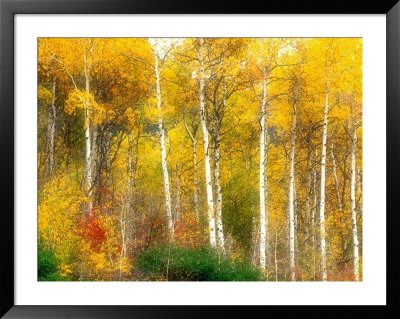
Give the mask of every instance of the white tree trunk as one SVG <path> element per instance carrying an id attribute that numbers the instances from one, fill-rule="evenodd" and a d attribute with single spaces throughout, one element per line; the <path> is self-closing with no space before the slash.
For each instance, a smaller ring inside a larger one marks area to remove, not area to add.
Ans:
<path id="1" fill-rule="evenodd" d="M 55 141 L 56 119 L 55 97 L 56 89 L 56 80 L 54 76 L 52 86 L 52 98 L 51 107 L 49 111 L 48 128 L 48 144 L 49 142 L 48 149 L 48 175 L 52 177 L 54 173 L 54 159 Z"/>
<path id="2" fill-rule="evenodd" d="M 266 231 L 265 238 L 265 247 L 266 263 L 266 267 L 268 267 L 268 258 L 269 256 L 268 251 L 270 242 L 269 239 L 270 234 L 269 231 L 269 225 L 268 192 L 268 177 L 267 173 L 268 157 L 268 144 L 269 146 L 268 137 L 268 112 L 266 108 L 265 123 L 265 137 L 264 164 L 265 162 L 264 169 L 264 186 L 265 214 L 265 227 Z"/>
<path id="3" fill-rule="evenodd" d="M 84 108 L 85 114 L 85 137 L 86 153 L 85 157 L 86 163 L 86 187 L 88 191 L 89 203 L 89 211 L 91 214 L 93 206 L 92 197 L 93 180 L 92 151 L 92 147 L 91 143 L 92 139 L 91 134 L 90 115 L 90 111 L 88 105 L 89 102 L 87 101 Z M 87 63 L 86 49 L 84 49 L 84 62 L 85 84 L 85 89 L 87 94 L 91 93 L 90 92 L 90 73 L 91 65 Z"/>
<path id="4" fill-rule="evenodd" d="M 225 246 L 223 230 L 222 217 L 222 192 L 220 182 L 220 153 L 219 140 L 220 138 L 218 128 L 215 128 L 216 132 L 215 133 L 214 149 L 213 153 L 214 169 L 213 171 L 214 175 L 214 182 L 216 197 L 215 217 L 216 221 L 217 237 L 217 244 L 219 251 L 225 253 Z"/>
<path id="5" fill-rule="evenodd" d="M 92 171 L 91 150 L 91 145 L 90 122 L 89 116 L 90 116 L 88 108 L 85 108 L 85 122 L 86 122 L 85 126 L 86 126 L 85 130 L 86 152 L 86 157 L 85 155 L 86 163 L 86 169 L 87 173 L 86 178 L 86 187 L 88 191 L 88 197 L 91 198 L 92 194 Z M 92 201 L 90 198 L 89 209 L 90 211 L 92 208 Z"/>
<path id="6" fill-rule="evenodd" d="M 352 130 L 353 130 L 351 154 L 351 183 L 350 188 L 351 206 L 352 226 L 353 248 L 353 262 L 354 276 L 356 281 L 359 281 L 360 276 L 359 271 L 360 266 L 359 265 L 359 247 L 357 225 L 356 197 L 355 193 L 356 183 L 356 155 L 357 133 L 357 128 L 355 123 L 354 117 L 352 113 L 353 118 L 352 121 Z"/>
<path id="7" fill-rule="evenodd" d="M 205 96 L 204 73 L 204 66 L 203 62 L 204 57 L 203 53 L 204 39 L 200 37 L 199 42 L 200 45 L 199 52 L 200 72 L 199 77 L 199 96 L 200 118 L 200 123 L 203 137 L 204 157 L 205 170 L 206 186 L 207 202 L 208 212 L 209 234 L 209 242 L 212 247 L 216 247 L 215 225 L 214 206 L 212 186 L 210 163 L 208 130 L 207 130 L 205 114 Z"/>
<path id="8" fill-rule="evenodd" d="M 328 90 L 326 90 L 325 95 L 324 119 L 323 128 L 322 142 L 321 157 L 321 170 L 320 199 L 320 209 L 319 213 L 320 221 L 320 238 L 321 260 L 321 269 L 322 281 L 327 281 L 326 256 L 326 252 L 325 215 L 325 187 L 326 179 L 325 175 L 326 167 L 326 146 L 327 140 L 328 118 Z"/>
<path id="9" fill-rule="evenodd" d="M 225 245 L 223 229 L 222 216 L 222 194 L 220 178 L 220 160 L 221 156 L 220 149 L 220 127 L 219 120 L 217 117 L 214 122 L 214 149 L 213 153 L 214 167 L 214 181 L 216 197 L 216 207 L 215 211 L 216 217 L 217 241 L 217 245 L 220 252 L 225 253 Z M 226 83 L 224 77 L 223 82 L 223 90 L 224 88 L 223 97 L 223 104 L 224 110 L 226 107 Z"/>
<path id="10" fill-rule="evenodd" d="M 99 160 L 101 160 L 98 157 L 99 153 L 97 149 L 98 146 L 97 139 L 98 134 L 97 127 L 98 129 L 97 125 L 93 124 L 92 123 L 91 130 L 91 140 L 92 138 L 91 147 L 91 160 L 92 174 L 93 184 L 96 180 L 96 175 L 98 167 L 97 166 Z"/>
<path id="11" fill-rule="evenodd" d="M 294 103 L 293 109 L 293 113 L 291 131 L 291 144 L 290 157 L 289 170 L 290 168 L 289 177 L 289 201 L 288 205 L 289 209 L 289 240 L 290 262 L 290 266 L 291 280 L 295 282 L 295 213 L 294 209 L 295 191 L 295 151 L 297 116 L 297 102 Z"/>
<path id="12" fill-rule="evenodd" d="M 262 101 L 260 111 L 260 142 L 259 151 L 260 155 L 259 168 L 259 186 L 260 208 L 260 241 L 259 245 L 260 263 L 260 269 L 266 269 L 266 230 L 267 232 L 266 225 L 266 194 L 265 190 L 266 186 L 265 184 L 266 180 L 265 166 L 266 142 L 266 97 L 267 75 L 265 66 L 263 72 L 264 77 L 263 80 L 262 97 Z"/>
<path id="13" fill-rule="evenodd" d="M 169 183 L 169 176 L 166 158 L 165 131 L 164 133 L 163 121 L 161 112 L 162 102 L 161 90 L 160 79 L 159 63 L 158 58 L 158 53 L 154 51 L 155 57 L 155 63 L 156 85 L 156 96 L 157 100 L 158 120 L 158 131 L 160 139 L 161 156 L 161 160 L 163 175 L 164 186 L 165 202 L 166 207 L 167 223 L 169 235 L 169 239 L 172 240 L 174 235 L 173 221 L 172 217 L 171 200 L 170 190 Z"/>

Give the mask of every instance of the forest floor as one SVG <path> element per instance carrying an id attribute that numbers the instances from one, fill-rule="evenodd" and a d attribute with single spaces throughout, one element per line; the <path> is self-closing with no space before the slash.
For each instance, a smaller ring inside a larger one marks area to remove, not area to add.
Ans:
<path id="1" fill-rule="evenodd" d="M 147 274 L 141 270 L 135 267 L 136 268 L 133 268 L 130 274 L 126 274 L 123 278 L 120 279 L 123 281 L 166 281 L 164 277 L 162 276 L 158 276 L 151 274 Z"/>

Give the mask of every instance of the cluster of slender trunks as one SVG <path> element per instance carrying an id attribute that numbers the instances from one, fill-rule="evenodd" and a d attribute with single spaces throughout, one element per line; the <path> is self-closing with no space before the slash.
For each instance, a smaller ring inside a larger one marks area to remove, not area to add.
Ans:
<path id="1" fill-rule="evenodd" d="M 206 118 L 204 59 L 204 38 L 199 38 L 199 50 L 197 59 L 199 63 L 199 82 L 198 111 L 204 151 L 204 163 L 209 243 L 212 247 L 216 247 L 220 253 L 225 253 L 225 244 L 222 217 L 222 197 L 219 162 L 220 156 L 220 138 L 218 125 L 213 126 L 211 139 Z M 325 194 L 329 99 L 329 81 L 326 85 L 322 138 L 320 150 L 320 191 L 318 200 L 316 191 L 317 175 L 316 166 L 312 172 L 310 164 L 314 156 L 314 161 L 318 161 L 318 148 L 313 156 L 309 142 L 307 168 L 307 179 L 305 209 L 306 223 L 310 225 L 307 232 L 311 239 L 313 249 L 317 246 L 314 230 L 317 210 L 319 214 L 319 243 L 321 258 L 321 277 L 322 281 L 327 281 L 327 268 L 325 222 Z M 268 238 L 273 239 L 267 234 L 268 226 L 268 183 L 267 174 L 268 126 L 268 95 L 267 90 L 270 68 L 267 64 L 263 67 L 262 94 L 259 119 L 260 126 L 259 133 L 259 238 L 258 242 L 259 260 L 259 267 L 265 271 L 267 267 L 267 245 Z M 299 81 L 294 85 L 294 93 L 290 143 L 288 201 L 288 224 L 290 279 L 296 281 L 295 220 L 296 213 L 295 172 L 296 133 L 299 93 Z M 171 203 L 171 196 L 166 149 L 166 140 L 162 112 L 162 91 L 160 78 L 166 56 L 161 57 L 158 51 L 154 49 L 154 72 L 156 80 L 156 95 L 158 115 L 157 127 L 160 144 L 166 216 L 170 242 L 174 237 L 174 224 Z M 356 155 L 357 129 L 355 121 L 354 110 L 352 108 L 351 171 L 350 191 L 353 245 L 353 263 L 355 280 L 359 280 L 359 249 L 357 225 L 356 198 Z M 90 199 L 89 212 L 93 210 L 92 196 L 93 182 L 93 156 L 94 140 L 90 117 L 90 109 L 86 102 L 84 109 L 85 119 L 85 141 L 86 189 Z M 47 132 L 49 141 L 48 150 L 47 171 L 52 175 L 54 171 L 55 125 L 57 116 L 53 98 L 49 113 Z M 185 120 L 185 127 L 191 139 L 193 145 L 194 187 L 193 197 L 196 215 L 199 219 L 199 204 L 197 166 L 196 133 L 198 126 L 191 130 Z M 89 47 L 84 49 L 83 59 L 84 63 L 85 91 L 90 94 L 90 74 L 91 68 L 89 56 L 93 47 L 89 42 Z M 121 208 L 121 223 L 122 245 L 120 263 L 121 267 L 126 249 L 125 222 L 126 206 Z M 335 158 L 332 143 L 330 151 L 339 210 L 343 210 L 338 187 Z M 52 86 L 53 97 L 56 95 L 56 80 L 54 79 Z M 275 252 L 271 252 L 275 260 L 275 271 L 277 271 L 276 250 L 275 244 Z M 70 73 L 66 70 L 70 76 L 76 89 L 76 84 Z M 277 241 L 277 231 L 275 231 L 275 241 Z M 311 206 L 311 193 L 314 197 Z"/>

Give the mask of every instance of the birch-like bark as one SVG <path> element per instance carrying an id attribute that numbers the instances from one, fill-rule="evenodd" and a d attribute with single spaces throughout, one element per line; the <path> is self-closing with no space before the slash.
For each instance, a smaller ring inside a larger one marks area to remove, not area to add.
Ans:
<path id="1" fill-rule="evenodd" d="M 213 129 L 212 133 L 213 139 L 212 147 L 213 163 L 214 163 L 213 168 L 214 182 L 216 198 L 215 217 L 216 221 L 217 239 L 217 244 L 219 251 L 225 253 L 225 245 L 223 229 L 222 216 L 222 194 L 220 178 L 220 160 L 221 156 L 220 151 L 220 118 L 216 115 L 213 124 Z M 226 108 L 226 85 L 225 78 L 223 78 L 223 110 L 227 109 Z M 218 109 L 218 101 L 216 98 L 214 107 L 216 112 Z"/>
<path id="2" fill-rule="evenodd" d="M 100 160 L 100 155 L 97 148 L 98 148 L 98 139 L 97 141 L 98 135 L 98 127 L 97 125 L 93 123 L 91 127 L 91 140 L 92 138 L 91 147 L 91 159 L 92 175 L 93 183 L 97 182 L 96 174 L 101 173 L 97 171 L 99 169 L 97 165 Z M 93 189 L 93 184 L 92 187 Z"/>
<path id="3" fill-rule="evenodd" d="M 213 196 L 210 164 L 209 143 L 208 130 L 207 130 L 205 114 L 205 95 L 204 72 L 204 52 L 203 54 L 204 46 L 204 38 L 200 38 L 199 41 L 200 46 L 199 49 L 199 61 L 200 65 L 199 84 L 199 92 L 200 122 L 203 138 L 204 158 L 206 185 L 207 204 L 208 212 L 209 234 L 209 242 L 212 247 L 216 247 L 215 225 L 214 206 Z"/>
<path id="4" fill-rule="evenodd" d="M 216 198 L 215 209 L 215 215 L 217 235 L 217 245 L 220 252 L 225 252 L 225 247 L 223 230 L 222 219 L 222 192 L 220 182 L 220 138 L 219 129 L 217 124 L 215 124 L 213 132 L 214 137 L 213 148 L 213 164 L 214 162 L 213 168 L 214 182 Z"/>
<path id="5" fill-rule="evenodd" d="M 321 156 L 321 169 L 320 173 L 321 177 L 320 190 L 320 209 L 319 213 L 320 225 L 320 238 L 321 260 L 321 269 L 322 281 L 327 281 L 326 256 L 326 244 L 325 221 L 325 189 L 326 179 L 325 175 L 326 167 L 326 149 L 328 126 L 328 118 L 329 96 L 328 89 L 326 89 L 325 96 L 324 116 L 323 129 L 322 141 Z"/>
<path id="6" fill-rule="evenodd" d="M 359 281 L 360 274 L 359 273 L 360 268 L 359 261 L 359 247 L 357 225 L 356 197 L 355 191 L 356 185 L 356 155 L 357 133 L 357 128 L 355 123 L 353 106 L 351 110 L 352 112 L 352 137 L 351 160 L 351 183 L 350 188 L 351 206 L 352 226 L 353 248 L 353 261 L 354 277 L 356 281 Z"/>
<path id="7" fill-rule="evenodd" d="M 89 101 L 86 101 L 84 109 L 85 113 L 85 139 L 86 153 L 85 157 L 86 169 L 86 187 L 88 191 L 89 203 L 89 211 L 91 214 L 93 208 L 92 195 L 93 179 L 92 152 L 92 148 L 91 141 L 92 143 L 90 118 Z M 91 63 L 88 63 L 86 54 L 86 50 L 84 47 L 84 66 L 85 84 L 85 88 L 86 94 L 90 94 L 90 79 Z M 90 48 L 90 55 L 92 48 Z M 91 46 L 91 41 L 89 39 L 90 43 Z"/>
<path id="8" fill-rule="evenodd" d="M 297 116 L 297 101 L 295 101 L 293 108 L 292 124 L 291 129 L 291 144 L 289 170 L 290 168 L 289 177 L 289 201 L 288 205 L 289 209 L 289 240 L 290 262 L 290 266 L 291 280 L 295 282 L 295 213 L 294 209 L 295 183 L 295 151 Z"/>
<path id="9" fill-rule="evenodd" d="M 162 113 L 161 115 L 162 100 L 160 80 L 159 61 L 158 53 L 154 51 L 155 59 L 155 64 L 156 86 L 157 109 L 158 111 L 158 131 L 160 139 L 161 156 L 161 160 L 163 175 L 164 189 L 166 210 L 168 231 L 169 233 L 169 239 L 172 240 L 174 235 L 173 221 L 172 217 L 171 200 L 170 190 L 169 183 L 169 176 L 166 157 L 165 134 L 163 124 Z"/>
<path id="10" fill-rule="evenodd" d="M 51 106 L 49 110 L 48 127 L 48 166 L 47 170 L 48 176 L 53 177 L 55 164 L 54 158 L 55 142 L 56 120 L 55 96 L 56 92 L 56 80 L 54 76 L 52 84 L 52 97 Z"/>
<path id="11" fill-rule="evenodd" d="M 259 154 L 260 158 L 259 165 L 259 186 L 260 208 L 260 241 L 259 245 L 260 263 L 260 269 L 266 269 L 266 227 L 266 195 L 265 189 L 266 175 L 265 170 L 266 128 L 266 100 L 267 72 L 266 67 L 264 67 L 263 72 L 262 102 L 260 109 L 260 139 Z"/>
<path id="12" fill-rule="evenodd" d="M 268 114 L 267 105 L 266 103 L 265 125 L 265 138 L 264 167 L 264 191 L 265 197 L 264 195 L 265 203 L 265 227 L 266 231 L 265 238 L 265 245 L 266 263 L 268 266 L 268 251 L 270 242 L 269 239 L 269 221 L 268 190 L 268 176 L 267 172 L 268 158 L 268 148 L 269 144 L 268 137 Z"/>

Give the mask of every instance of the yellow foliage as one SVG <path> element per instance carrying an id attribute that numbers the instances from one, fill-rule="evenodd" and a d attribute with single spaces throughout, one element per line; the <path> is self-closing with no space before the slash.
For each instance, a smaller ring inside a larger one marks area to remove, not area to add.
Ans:
<path id="1" fill-rule="evenodd" d="M 62 263 L 69 264 L 70 258 L 74 255 L 79 244 L 79 237 L 75 231 L 78 216 L 82 216 L 82 210 L 88 202 L 86 197 L 70 182 L 68 182 L 66 176 L 58 176 L 53 182 L 46 185 L 39 197 L 38 216 L 38 236 L 56 252 L 56 256 L 60 259 Z"/>
<path id="2" fill-rule="evenodd" d="M 319 250 L 320 229 L 319 216 L 322 127 L 326 97 L 328 104 L 328 148 L 333 144 L 342 210 L 339 209 L 330 150 L 326 154 L 325 213 L 328 264 L 330 279 L 348 278 L 349 266 L 342 264 L 351 258 L 351 239 L 352 233 L 349 186 L 351 139 L 349 132 L 353 124 L 357 125 L 357 209 L 362 208 L 362 39 L 320 38 L 285 38 L 263 39 L 207 38 L 204 43 L 205 117 L 209 140 L 205 150 L 199 114 L 199 39 L 180 39 L 160 64 L 161 102 L 156 98 L 156 79 L 154 73 L 154 42 L 144 38 L 100 38 L 52 39 L 39 39 L 38 70 L 39 76 L 38 99 L 41 106 L 49 105 L 57 97 L 57 107 L 63 106 L 69 122 L 62 115 L 57 118 L 55 145 L 55 177 L 48 177 L 48 114 L 45 107 L 40 108 L 38 170 L 40 177 L 38 227 L 39 239 L 55 251 L 61 261 L 60 276 L 84 280 L 117 280 L 129 274 L 137 252 L 166 240 L 166 205 L 158 126 L 158 120 L 162 117 L 165 136 L 169 190 L 175 230 L 175 244 L 186 247 L 206 245 L 209 231 L 205 174 L 205 154 L 215 140 L 213 125 L 220 125 L 220 182 L 222 189 L 222 216 L 227 254 L 234 260 L 251 260 L 256 263 L 260 236 L 259 189 L 261 104 L 265 92 L 267 137 L 266 162 L 267 259 L 268 276 L 274 266 L 276 248 L 279 279 L 288 278 L 288 196 L 292 119 L 296 110 L 295 156 L 296 275 L 303 280 L 314 280 L 319 278 L 321 256 Z M 91 136 L 93 148 L 93 213 L 101 233 L 101 242 L 94 248 L 78 228 L 88 224 L 88 201 L 83 192 L 86 174 L 83 130 L 74 128 L 85 117 L 84 129 L 90 125 L 100 135 Z M 82 77 L 89 68 L 91 92 L 83 90 Z M 127 229 L 128 252 L 122 257 L 123 227 Z M 213 189 L 217 176 L 214 167 L 216 160 L 211 156 L 211 176 Z M 56 97 L 49 90 L 49 82 L 56 77 L 57 83 Z M 186 130 L 184 119 L 194 134 L 196 146 Z M 306 220 L 306 200 L 314 220 Z M 362 227 L 362 214 L 358 214 L 357 222 Z M 130 206 L 123 218 L 121 208 Z M 61 173 L 68 168 L 68 178 Z M 168 46 L 173 40 L 167 40 L 162 43 Z"/>
<path id="3" fill-rule="evenodd" d="M 52 99 L 53 101 L 53 96 L 51 91 L 45 87 L 41 85 L 38 88 L 38 99 L 43 102 L 41 103 L 47 104 L 51 103 Z"/>

